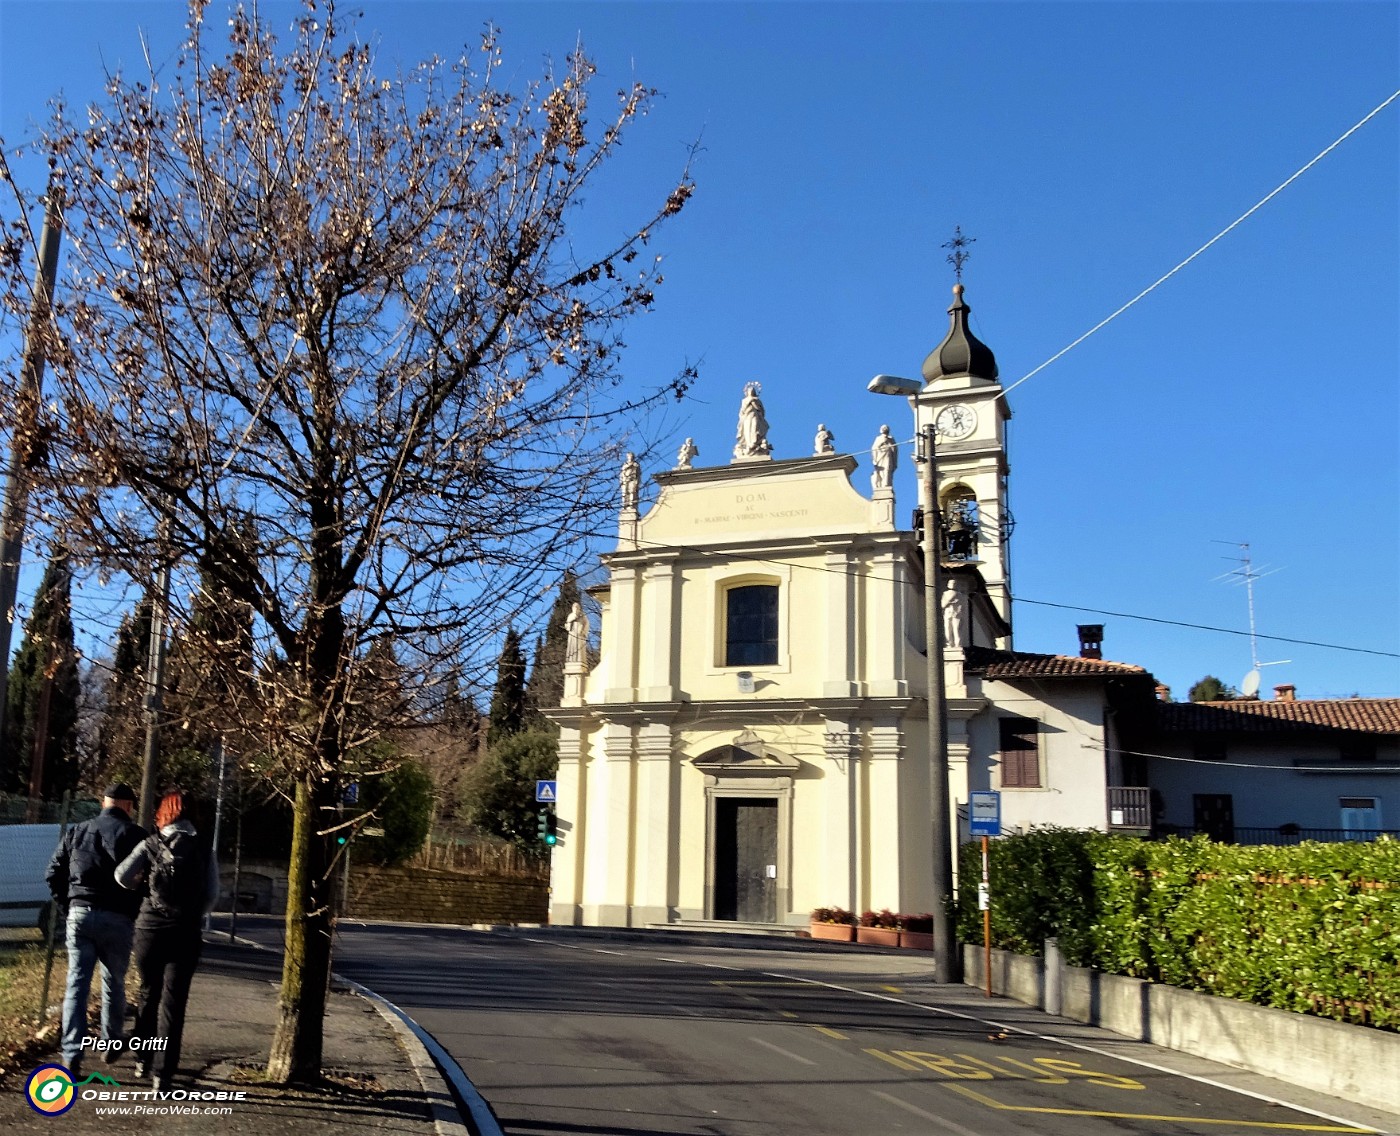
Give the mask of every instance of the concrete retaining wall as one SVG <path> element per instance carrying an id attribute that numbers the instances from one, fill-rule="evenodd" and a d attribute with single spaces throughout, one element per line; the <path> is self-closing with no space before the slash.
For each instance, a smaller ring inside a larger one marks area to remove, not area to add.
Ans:
<path id="1" fill-rule="evenodd" d="M 1400 1112 L 1400 1077 L 1376 1075 L 1378 1070 L 1400 1069 L 1400 1035 L 1101 972 L 1058 965 L 1058 975 L 1047 975 L 1045 959 L 996 950 L 992 951 L 992 991 L 1078 1021 L 1103 1027 L 1124 1035 L 1259 1073 L 1363 1105 Z M 965 983 L 985 988 L 984 953 L 981 947 L 964 946 Z M 1046 987 L 1061 997 L 1059 1008 L 1046 1004 Z M 1050 947 L 1051 967 L 1056 966 L 1059 953 Z"/>

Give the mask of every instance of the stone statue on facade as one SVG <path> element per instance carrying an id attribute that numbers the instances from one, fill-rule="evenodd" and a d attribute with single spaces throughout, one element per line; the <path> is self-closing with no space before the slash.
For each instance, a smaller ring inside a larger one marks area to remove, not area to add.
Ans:
<path id="1" fill-rule="evenodd" d="M 892 488 L 893 474 L 897 464 L 898 443 L 893 439 L 889 425 L 883 425 L 871 448 L 871 454 L 873 469 L 871 477 L 872 488 L 876 490 Z"/>
<path id="2" fill-rule="evenodd" d="M 587 645 L 589 630 L 589 621 L 579 602 L 574 602 L 566 621 L 567 642 L 565 663 L 585 663 L 587 656 Z"/>
<path id="3" fill-rule="evenodd" d="M 943 603 L 943 617 L 944 647 L 962 649 L 966 644 L 965 638 L 964 597 L 961 590 L 955 581 L 949 581 L 945 588 Z"/>
<path id="4" fill-rule="evenodd" d="M 628 451 L 619 475 L 622 503 L 622 509 L 636 509 L 638 504 L 641 474 L 641 469 L 634 453 Z"/>
<path id="5" fill-rule="evenodd" d="M 819 424 L 814 443 L 814 457 L 834 453 L 834 434 L 823 424 Z"/>
<path id="6" fill-rule="evenodd" d="M 768 424 L 759 394 L 761 387 L 756 381 L 745 384 L 745 394 L 741 405 L 733 455 L 735 459 L 765 457 L 771 454 L 771 444 L 767 441 Z"/>
<path id="7" fill-rule="evenodd" d="M 694 443 L 693 438 L 687 437 L 679 449 L 676 470 L 691 470 L 693 459 L 699 455 L 700 451 Z"/>

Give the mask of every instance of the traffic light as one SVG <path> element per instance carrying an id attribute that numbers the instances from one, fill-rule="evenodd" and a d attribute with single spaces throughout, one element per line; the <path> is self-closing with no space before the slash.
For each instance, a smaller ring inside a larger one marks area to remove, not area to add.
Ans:
<path id="1" fill-rule="evenodd" d="M 537 834 L 539 838 L 545 845 L 552 846 L 557 843 L 557 819 L 552 809 L 548 808 L 543 808 L 538 811 L 537 818 Z"/>

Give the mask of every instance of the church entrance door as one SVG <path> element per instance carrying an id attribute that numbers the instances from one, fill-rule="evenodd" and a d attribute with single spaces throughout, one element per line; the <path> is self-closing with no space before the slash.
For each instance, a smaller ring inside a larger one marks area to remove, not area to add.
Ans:
<path id="1" fill-rule="evenodd" d="M 714 919 L 744 922 L 777 922 L 778 803 L 775 799 L 722 797 L 715 800 Z"/>

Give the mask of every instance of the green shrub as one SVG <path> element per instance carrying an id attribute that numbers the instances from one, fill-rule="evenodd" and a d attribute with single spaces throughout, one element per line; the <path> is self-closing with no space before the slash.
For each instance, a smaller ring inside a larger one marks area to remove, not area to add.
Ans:
<path id="1" fill-rule="evenodd" d="M 1040 954 L 1045 937 L 1057 936 L 1067 962 L 1276 1007 L 1390 1029 L 1400 1029 L 1400 842 L 1384 839 L 1377 842 L 1248 847 L 1216 844 L 1203 837 L 1150 842 L 1093 832 L 1045 828 L 991 842 L 992 945 L 1027 954 Z M 979 846 L 963 847 L 958 922 L 960 938 L 976 942 L 983 937 L 975 890 L 981 874 Z"/>

